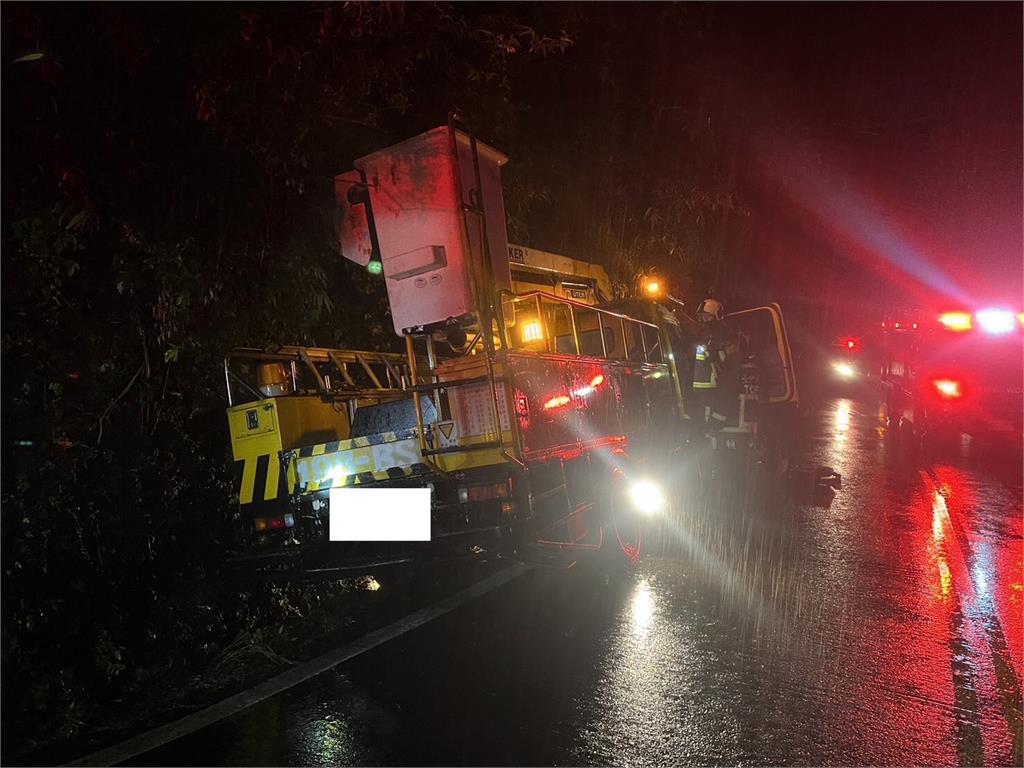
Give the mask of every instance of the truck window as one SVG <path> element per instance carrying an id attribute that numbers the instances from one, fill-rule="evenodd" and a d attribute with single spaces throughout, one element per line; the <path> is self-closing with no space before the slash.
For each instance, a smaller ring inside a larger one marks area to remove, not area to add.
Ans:
<path id="1" fill-rule="evenodd" d="M 549 351 L 565 354 L 578 354 L 569 305 L 558 302 L 542 299 L 542 308 L 546 327 L 551 338 L 554 342 L 553 346 L 548 346 Z"/>
<path id="2" fill-rule="evenodd" d="M 595 310 L 584 309 L 578 306 L 574 309 L 581 354 L 596 357 L 603 357 L 604 351 L 598 314 Z"/>
<path id="3" fill-rule="evenodd" d="M 642 325 L 636 322 L 629 320 L 624 321 L 625 339 L 625 343 L 627 354 L 627 359 L 631 361 L 642 362 L 645 360 L 645 352 L 642 334 Z"/>
<path id="4" fill-rule="evenodd" d="M 601 321 L 605 343 L 606 356 L 611 359 L 620 360 L 627 360 L 627 355 L 623 338 L 623 321 L 619 318 L 607 315 L 602 315 Z"/>
<path id="5" fill-rule="evenodd" d="M 652 363 L 663 363 L 663 349 L 661 343 L 660 334 L 656 328 L 644 325 L 646 326 L 642 326 L 647 352 L 647 362 Z"/>

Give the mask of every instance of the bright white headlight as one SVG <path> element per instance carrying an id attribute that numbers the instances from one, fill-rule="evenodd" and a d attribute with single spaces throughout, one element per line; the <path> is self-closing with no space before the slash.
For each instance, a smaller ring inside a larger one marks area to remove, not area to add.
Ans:
<path id="1" fill-rule="evenodd" d="M 833 366 L 834 371 L 843 378 L 851 378 L 856 375 L 856 370 L 853 365 L 843 362 L 835 362 Z"/>
<path id="2" fill-rule="evenodd" d="M 990 308 L 981 310 L 977 312 L 975 318 L 984 331 L 991 334 L 1005 334 L 1013 331 L 1016 326 L 1014 314 L 1009 310 L 994 308 Z"/>
<path id="3" fill-rule="evenodd" d="M 629 489 L 630 500 L 636 510 L 644 515 L 652 515 L 662 510 L 665 504 L 665 497 L 660 487 L 656 484 L 648 480 L 641 480 L 632 484 Z"/>

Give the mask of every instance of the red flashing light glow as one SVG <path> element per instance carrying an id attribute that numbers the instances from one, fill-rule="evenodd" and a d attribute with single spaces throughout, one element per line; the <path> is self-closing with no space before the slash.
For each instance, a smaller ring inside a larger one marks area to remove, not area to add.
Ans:
<path id="1" fill-rule="evenodd" d="M 961 382 L 951 379 L 935 379 L 932 383 L 939 395 L 945 399 L 957 399 L 962 397 Z"/>
<path id="2" fill-rule="evenodd" d="M 947 312 L 940 315 L 938 319 L 941 324 L 948 330 L 958 332 L 962 332 L 970 330 L 973 326 L 972 318 L 970 314 L 965 312 Z"/>
<path id="3" fill-rule="evenodd" d="M 572 394 L 577 397 L 586 397 L 593 393 L 605 380 L 603 375 L 599 374 L 592 378 L 589 384 L 580 388 L 573 390 Z"/>
<path id="4" fill-rule="evenodd" d="M 605 382 L 605 377 L 601 374 L 596 374 L 591 380 L 589 384 L 576 389 L 572 391 L 572 396 L 579 398 L 587 397 L 591 394 L 601 385 Z M 543 405 L 544 410 L 550 410 L 559 408 L 571 403 L 573 398 L 567 395 L 557 395 L 547 400 Z"/>
<path id="5" fill-rule="evenodd" d="M 851 350 L 855 348 L 855 342 L 852 340 L 848 340 L 846 344 L 847 348 Z"/>

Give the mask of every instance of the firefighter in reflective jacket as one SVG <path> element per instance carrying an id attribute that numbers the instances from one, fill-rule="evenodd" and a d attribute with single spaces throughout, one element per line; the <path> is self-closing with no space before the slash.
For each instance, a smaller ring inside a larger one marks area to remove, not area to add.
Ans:
<path id="1" fill-rule="evenodd" d="M 707 331 L 703 336 L 703 342 L 696 346 L 694 367 L 693 388 L 697 420 L 705 425 L 712 425 L 724 419 L 716 419 L 713 409 L 713 397 L 718 385 L 718 379 L 721 365 L 725 359 L 725 352 L 721 344 L 721 326 L 725 313 L 723 305 L 713 298 L 707 298 L 700 306 L 697 314 L 700 321 L 706 324 Z"/>

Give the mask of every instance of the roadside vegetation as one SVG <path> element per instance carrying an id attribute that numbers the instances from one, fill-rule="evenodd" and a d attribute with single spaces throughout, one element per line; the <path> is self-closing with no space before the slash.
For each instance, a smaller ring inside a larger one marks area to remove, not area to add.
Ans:
<path id="1" fill-rule="evenodd" d="M 517 242 L 604 261 L 625 281 L 649 264 L 671 271 L 688 291 L 711 280 L 727 227 L 741 212 L 715 138 L 697 104 L 666 106 L 656 97 L 673 69 L 640 67 L 621 50 L 688 39 L 704 25 L 700 12 L 666 12 L 658 25 L 619 28 L 620 39 L 608 40 L 609 10 L 553 6 L 519 9 L 440 4 L 286 4 L 271 6 L 5 5 L 3 10 L 2 581 L 5 759 L 76 740 L 118 707 L 213 668 L 285 663 L 289 629 L 323 602 L 358 590 L 356 584 L 231 587 L 213 576 L 238 545 L 220 359 L 234 345 L 297 344 L 385 349 L 395 346 L 380 281 L 338 257 L 331 178 L 365 153 L 443 122 L 458 107 L 481 137 L 512 154 L 507 183 L 510 236 Z"/>

